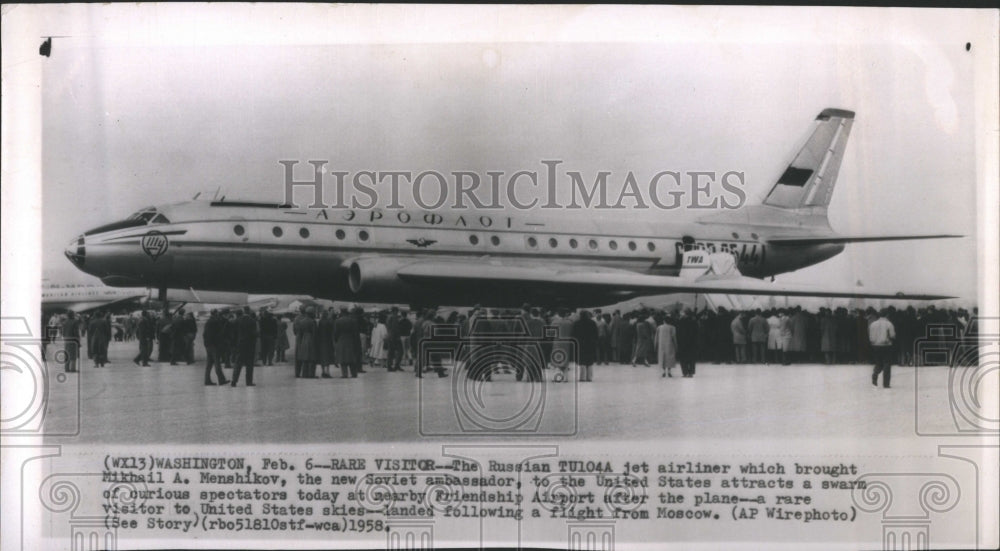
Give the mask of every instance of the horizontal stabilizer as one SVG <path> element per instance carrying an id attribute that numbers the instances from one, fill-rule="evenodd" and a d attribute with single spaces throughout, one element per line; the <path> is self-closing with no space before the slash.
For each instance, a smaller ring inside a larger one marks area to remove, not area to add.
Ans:
<path id="1" fill-rule="evenodd" d="M 838 235 L 816 236 L 780 236 L 767 238 L 768 243 L 774 245 L 799 246 L 829 244 L 840 244 L 862 242 L 896 241 L 928 239 L 953 238 L 959 238 L 965 236 L 950 234 L 929 234 L 925 235 L 897 235 L 875 236 L 846 236 Z"/>

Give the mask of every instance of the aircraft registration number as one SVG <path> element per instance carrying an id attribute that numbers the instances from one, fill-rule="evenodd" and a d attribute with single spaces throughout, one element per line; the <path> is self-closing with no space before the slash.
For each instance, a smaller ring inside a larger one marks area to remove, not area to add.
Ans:
<path id="1" fill-rule="evenodd" d="M 690 244 L 676 243 L 676 253 L 679 260 L 686 250 L 703 250 L 709 253 L 725 252 L 734 255 L 738 265 L 745 266 L 758 266 L 764 263 L 766 258 L 766 248 L 764 244 L 756 243 L 717 242 L 697 241 Z"/>

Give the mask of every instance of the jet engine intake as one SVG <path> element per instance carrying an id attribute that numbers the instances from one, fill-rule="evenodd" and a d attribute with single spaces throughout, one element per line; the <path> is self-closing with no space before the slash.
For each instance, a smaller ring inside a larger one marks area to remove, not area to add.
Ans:
<path id="1" fill-rule="evenodd" d="M 362 299 L 379 296 L 392 296 L 404 290 L 408 285 L 398 277 L 398 271 L 404 266 L 413 262 L 409 259 L 377 257 L 355 259 L 348 264 L 348 286 L 350 290 L 357 298 Z"/>

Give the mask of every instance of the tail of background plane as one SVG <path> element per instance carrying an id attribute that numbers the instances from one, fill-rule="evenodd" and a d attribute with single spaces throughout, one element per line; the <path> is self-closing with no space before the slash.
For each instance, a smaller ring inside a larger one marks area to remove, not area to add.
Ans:
<path id="1" fill-rule="evenodd" d="M 807 209 L 813 213 L 825 212 L 832 196 L 855 114 L 851 111 L 832 108 L 826 108 L 817 116 L 812 134 L 782 174 L 763 202 L 764 205 L 786 209 Z"/>

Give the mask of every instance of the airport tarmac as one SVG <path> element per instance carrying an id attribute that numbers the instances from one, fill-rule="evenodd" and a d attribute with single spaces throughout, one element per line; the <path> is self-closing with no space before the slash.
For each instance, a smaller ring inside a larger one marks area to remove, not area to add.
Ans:
<path id="1" fill-rule="evenodd" d="M 518 436 L 532 436 L 616 439 L 902 438 L 915 436 L 915 403 L 920 398 L 922 422 L 930 419 L 929 429 L 954 430 L 948 399 L 949 368 L 922 367 L 916 382 L 916 368 L 893 366 L 892 389 L 871 386 L 871 365 L 698 365 L 695 378 L 681 378 L 678 366 L 672 378 L 663 378 L 658 367 L 594 366 L 593 383 L 551 383 L 536 385 L 516 382 L 513 374 L 498 373 L 491 382 L 483 383 L 474 396 L 489 415 L 541 411 L 545 420 L 536 428 L 521 423 Z M 94 368 L 84 352 L 79 374 L 63 374 L 62 366 L 49 362 L 50 389 L 45 424 L 47 434 L 79 434 L 70 440 L 82 443 L 215 443 L 278 442 L 282 443 L 445 440 L 458 429 L 469 435 L 482 426 L 456 423 L 455 397 L 464 387 L 463 377 L 439 378 L 431 372 L 419 381 L 408 366 L 403 373 L 368 366 L 358 379 L 341 379 L 337 368 L 331 368 L 334 379 L 295 379 L 291 363 L 256 368 L 255 387 L 204 386 L 204 353 L 199 344 L 196 364 L 172 366 L 162 363 L 140 368 L 132 363 L 138 344 L 111 342 L 108 367 Z M 492 424 L 481 435 L 498 437 Z M 549 368 L 544 376 L 550 382 L 555 372 Z"/>

